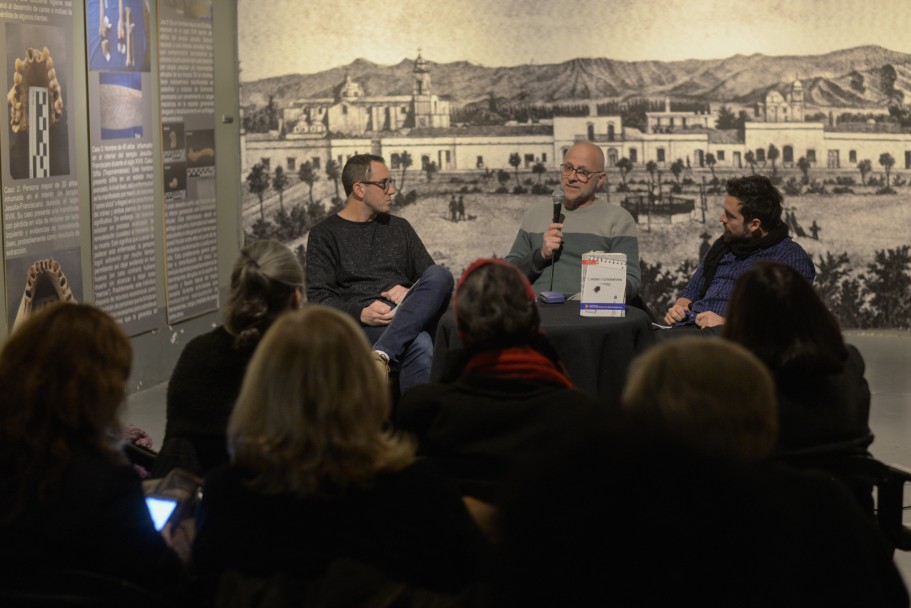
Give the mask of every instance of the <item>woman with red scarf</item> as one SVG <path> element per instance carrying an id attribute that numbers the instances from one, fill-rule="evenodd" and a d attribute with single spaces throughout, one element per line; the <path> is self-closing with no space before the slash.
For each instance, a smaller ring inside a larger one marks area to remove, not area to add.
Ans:
<path id="1" fill-rule="evenodd" d="M 547 443 L 562 438 L 561 429 L 594 412 L 597 404 L 588 396 L 574 389 L 555 351 L 539 329 L 539 314 L 534 293 L 524 275 L 509 263 L 499 259 L 479 259 L 466 269 L 457 285 L 454 303 L 456 326 L 465 348 L 452 353 L 445 366 L 442 383 L 416 386 L 403 396 L 397 410 L 397 428 L 413 433 L 418 439 L 418 452 L 433 462 L 458 483 L 463 495 L 496 504 L 496 487 L 510 469 Z"/>

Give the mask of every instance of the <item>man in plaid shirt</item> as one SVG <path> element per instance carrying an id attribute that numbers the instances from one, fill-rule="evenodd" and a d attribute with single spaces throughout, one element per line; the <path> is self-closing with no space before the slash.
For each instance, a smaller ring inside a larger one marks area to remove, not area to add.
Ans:
<path id="1" fill-rule="evenodd" d="M 723 212 L 720 218 L 724 231 L 703 258 L 689 282 L 678 295 L 674 304 L 668 309 L 664 319 L 667 324 L 689 323 L 701 329 L 723 326 L 728 302 L 737 279 L 755 264 L 764 261 L 774 261 L 790 265 L 812 283 L 816 274 L 813 261 L 804 249 L 789 237 L 787 224 L 782 220 L 782 196 L 766 176 L 753 175 L 727 180 Z"/>

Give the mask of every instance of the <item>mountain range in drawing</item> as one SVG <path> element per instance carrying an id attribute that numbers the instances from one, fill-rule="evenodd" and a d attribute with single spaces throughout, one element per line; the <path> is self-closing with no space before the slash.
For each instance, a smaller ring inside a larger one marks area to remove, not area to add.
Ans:
<path id="1" fill-rule="evenodd" d="M 432 91 L 459 106 L 477 102 L 493 96 L 508 103 L 533 105 L 628 99 L 669 97 L 673 99 L 749 105 L 761 99 L 771 90 L 787 91 L 794 80 L 802 81 L 807 105 L 862 109 L 885 106 L 891 101 L 911 101 L 911 55 L 876 46 L 864 46 L 818 55 L 798 56 L 740 55 L 714 60 L 650 61 L 620 61 L 604 58 L 579 58 L 556 64 L 531 64 L 509 67 L 487 67 L 466 62 L 438 63 L 428 62 L 432 79 Z M 358 59 L 347 65 L 312 74 L 297 74 L 274 77 L 243 83 L 241 105 L 263 107 L 271 94 L 279 108 L 296 99 L 333 97 L 335 88 L 348 76 L 362 85 L 367 96 L 408 95 L 412 93 L 414 58 L 389 66 L 376 64 L 364 59 Z"/>

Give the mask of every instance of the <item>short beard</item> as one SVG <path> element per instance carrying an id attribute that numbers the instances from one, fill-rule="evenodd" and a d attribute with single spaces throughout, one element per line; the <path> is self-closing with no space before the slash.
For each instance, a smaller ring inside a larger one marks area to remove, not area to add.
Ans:
<path id="1" fill-rule="evenodd" d="M 735 242 L 743 242 L 752 240 L 759 237 L 760 233 L 747 230 L 740 234 L 735 234 L 726 230 L 725 230 L 722 236 L 723 241 L 728 244 Z"/>

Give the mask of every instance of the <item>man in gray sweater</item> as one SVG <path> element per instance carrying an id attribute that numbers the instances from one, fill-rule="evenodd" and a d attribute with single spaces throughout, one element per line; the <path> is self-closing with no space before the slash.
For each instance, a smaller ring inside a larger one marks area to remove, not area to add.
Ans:
<path id="1" fill-rule="evenodd" d="M 525 273 L 536 292 L 555 291 L 571 296 L 581 291 L 581 257 L 592 250 L 626 254 L 627 268 L 626 294 L 628 300 L 638 292 L 641 276 L 636 223 L 630 213 L 618 205 L 613 205 L 598 197 L 597 192 L 606 180 L 604 153 L 599 146 L 588 142 L 581 142 L 572 146 L 567 152 L 561 166 L 561 188 L 565 198 L 561 210 L 562 221 L 554 222 L 553 205 L 550 199 L 535 204 L 528 209 L 507 259 Z"/>
<path id="2" fill-rule="evenodd" d="M 308 302 L 334 307 L 348 313 L 359 321 L 374 347 L 374 355 L 379 365 L 388 371 L 390 367 L 400 370 L 399 382 L 401 391 L 429 380 L 433 349 L 431 333 L 439 317 L 447 307 L 454 283 L 451 272 L 436 264 L 407 220 L 389 214 L 395 192 L 395 184 L 382 156 L 363 154 L 350 157 L 343 170 L 342 181 L 347 197 L 346 206 L 311 229 L 308 240 L 306 277 Z"/>

